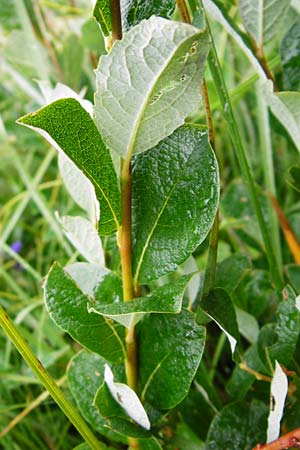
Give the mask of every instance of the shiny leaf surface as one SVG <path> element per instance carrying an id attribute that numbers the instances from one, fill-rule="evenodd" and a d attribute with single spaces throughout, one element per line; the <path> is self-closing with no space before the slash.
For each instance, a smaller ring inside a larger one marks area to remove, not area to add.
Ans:
<path id="1" fill-rule="evenodd" d="M 162 314 L 149 316 L 145 318 L 141 324 L 139 332 L 139 342 L 140 376 L 142 392 L 142 399 L 147 401 L 154 406 L 161 409 L 167 409 L 172 408 L 182 400 L 187 394 L 198 367 L 201 360 L 205 342 L 205 328 L 196 324 L 194 320 L 194 315 L 190 312 L 184 310 L 178 315 L 166 315 Z"/>
<path id="2" fill-rule="evenodd" d="M 50 316 L 58 326 L 71 335 L 78 342 L 90 350 L 97 353 L 109 361 L 116 362 L 121 362 L 124 357 L 124 328 L 117 324 L 114 324 L 109 320 L 96 314 L 92 314 L 88 313 L 87 306 L 88 297 L 82 292 L 70 276 L 56 263 L 52 267 L 47 277 L 45 288 L 45 299 L 48 312 Z"/>
<path id="3" fill-rule="evenodd" d="M 161 142 L 154 148 L 143 154 L 137 156 L 133 162 L 133 266 L 135 279 L 142 284 L 159 277 L 176 269 L 196 248 L 204 239 L 209 231 L 214 219 L 219 199 L 219 179 L 217 162 L 208 142 L 206 132 L 201 128 L 189 125 L 178 129 L 172 135 Z"/>
<path id="4" fill-rule="evenodd" d="M 112 234 L 119 227 L 120 217 L 120 195 L 118 183 L 114 167 L 109 152 L 105 146 L 97 129 L 93 121 L 90 116 L 76 100 L 71 98 L 56 101 L 34 113 L 21 117 L 17 122 L 35 130 L 53 142 L 55 147 L 63 150 L 66 154 L 77 166 L 92 183 L 95 188 L 97 198 L 100 202 L 101 214 L 99 225 L 99 233 L 106 235 Z"/>
<path id="5" fill-rule="evenodd" d="M 101 301 L 101 296 L 97 295 L 95 299 L 89 302 L 89 310 L 102 315 L 111 317 L 129 327 L 131 320 L 131 316 L 136 313 L 140 314 L 151 313 L 171 313 L 176 314 L 181 311 L 182 300 L 185 289 L 190 280 L 193 275 L 187 275 L 173 282 L 157 288 L 144 297 L 137 298 L 129 302 L 106 304 Z"/>

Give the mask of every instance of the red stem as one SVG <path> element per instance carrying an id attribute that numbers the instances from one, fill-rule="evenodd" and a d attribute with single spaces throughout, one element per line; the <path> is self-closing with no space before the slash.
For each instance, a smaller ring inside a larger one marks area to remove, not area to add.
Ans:
<path id="1" fill-rule="evenodd" d="M 268 444 L 258 444 L 255 448 L 254 446 L 253 450 L 282 450 L 294 448 L 300 448 L 300 428 L 298 428 L 280 437 L 276 440 Z"/>

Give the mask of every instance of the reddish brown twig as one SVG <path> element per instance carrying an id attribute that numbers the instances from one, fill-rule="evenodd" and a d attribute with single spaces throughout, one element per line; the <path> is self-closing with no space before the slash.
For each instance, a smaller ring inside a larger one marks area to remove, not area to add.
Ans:
<path id="1" fill-rule="evenodd" d="M 253 450 L 282 450 L 294 448 L 300 448 L 300 428 L 298 428 L 280 437 L 276 440 L 271 442 L 268 444 L 258 444 L 255 448 L 254 446 Z"/>
<path id="2" fill-rule="evenodd" d="M 294 260 L 296 264 L 300 264 L 300 245 L 297 240 L 289 223 L 277 200 L 276 199 L 272 194 L 269 194 L 270 198 L 279 220 L 286 241 L 289 247 L 291 252 L 293 255 Z"/>

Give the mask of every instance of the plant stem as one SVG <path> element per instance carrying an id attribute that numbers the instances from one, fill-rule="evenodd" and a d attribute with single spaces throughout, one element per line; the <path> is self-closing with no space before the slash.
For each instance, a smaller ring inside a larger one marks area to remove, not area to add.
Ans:
<path id="1" fill-rule="evenodd" d="M 132 155 L 130 151 L 124 160 L 123 159 L 120 180 L 121 184 L 122 220 L 122 224 L 118 238 L 120 251 L 122 271 L 123 293 L 123 298 L 124 302 L 131 301 L 135 296 L 132 273 L 132 240 L 131 217 L 132 182 L 131 165 L 131 159 Z M 137 353 L 137 348 L 135 330 L 134 315 L 130 326 L 126 331 L 126 353 L 125 368 L 127 383 L 129 387 L 135 391 L 137 390 L 138 380 Z M 122 39 L 122 25 L 120 4 L 120 0 L 110 0 L 110 4 L 112 21 L 112 44 L 117 40 Z M 129 448 L 139 450 L 139 441 L 135 438 L 128 438 Z"/>
<path id="2" fill-rule="evenodd" d="M 188 7 L 185 0 L 176 0 L 176 2 L 179 14 L 182 22 L 186 23 L 191 24 L 191 19 Z"/>
<path id="3" fill-rule="evenodd" d="M 123 290 L 124 301 L 130 301 L 134 296 L 132 273 L 132 250 L 131 227 L 131 194 L 132 188 L 131 165 L 130 159 L 128 158 L 123 161 L 123 164 L 121 174 L 121 185 L 122 207 L 122 223 L 120 243 L 121 262 L 122 266 Z"/>
<path id="4" fill-rule="evenodd" d="M 119 240 L 121 260 L 122 269 L 123 295 L 124 302 L 131 301 L 134 297 L 134 293 L 132 273 L 132 256 L 131 211 L 132 178 L 131 171 L 131 155 L 128 155 L 126 159 L 123 162 L 121 174 L 122 217 L 122 226 L 120 232 Z M 126 355 L 125 366 L 127 385 L 135 391 L 137 390 L 138 375 L 137 366 L 137 350 L 134 319 L 126 331 Z M 132 449 L 138 449 L 139 447 L 138 440 L 134 438 L 129 438 L 128 442 Z"/>
<path id="5" fill-rule="evenodd" d="M 241 168 L 242 174 L 248 185 L 250 197 L 256 213 L 257 218 L 263 238 L 271 274 L 275 285 L 277 289 L 281 289 L 283 286 L 283 281 L 273 250 L 270 237 L 264 219 L 261 207 L 257 198 L 255 183 L 246 154 L 236 123 L 232 107 L 221 69 L 209 24 L 207 21 L 209 31 L 211 36 L 212 48 L 208 58 L 210 70 L 223 108 L 224 114 L 228 127 L 230 136 L 235 149 L 238 161 Z"/>
<path id="6" fill-rule="evenodd" d="M 112 21 L 112 42 L 122 39 L 122 25 L 121 16 L 120 1 L 118 0 L 110 0 L 111 19 Z"/>
<path id="7" fill-rule="evenodd" d="M 250 38 L 251 45 L 253 50 L 263 69 L 268 79 L 269 79 L 273 82 L 274 90 L 274 91 L 278 91 L 278 87 L 275 79 L 272 73 L 271 72 L 264 54 L 263 48 L 261 46 L 260 48 L 256 46 L 255 42 L 251 39 Z"/>
<path id="8" fill-rule="evenodd" d="M 99 442 L 73 406 L 66 398 L 61 390 L 34 354 L 9 317 L 2 307 L 0 305 L 0 324 L 6 334 L 13 343 L 23 358 L 50 394 L 59 407 L 81 435 L 86 442 L 91 448 L 93 450 L 103 450 L 107 447 L 100 442 Z"/>
<path id="9" fill-rule="evenodd" d="M 274 441 L 267 444 L 259 444 L 252 450 L 282 450 L 294 448 L 300 448 L 300 428 L 298 428 L 286 434 Z"/>

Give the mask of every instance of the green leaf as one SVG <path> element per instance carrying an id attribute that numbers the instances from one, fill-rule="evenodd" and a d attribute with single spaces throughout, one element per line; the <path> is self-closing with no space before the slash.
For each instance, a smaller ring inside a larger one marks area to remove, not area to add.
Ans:
<path id="1" fill-rule="evenodd" d="M 166 315 L 162 314 L 149 316 L 145 318 L 141 324 L 139 332 L 139 345 L 140 377 L 142 393 L 142 400 L 145 400 L 154 406 L 160 409 L 169 409 L 174 407 L 186 396 L 201 360 L 205 342 L 205 328 L 196 324 L 194 319 L 194 315 L 188 311 L 184 310 L 178 315 Z"/>
<path id="2" fill-rule="evenodd" d="M 300 329 L 299 311 L 296 304 L 296 295 L 291 287 L 287 286 L 282 292 L 282 300 L 276 312 L 276 324 L 268 324 L 261 329 L 258 341 L 258 346 L 259 354 L 263 362 L 268 366 L 270 362 L 275 366 L 275 360 L 286 367 L 288 367 L 295 351 Z"/>
<path id="3" fill-rule="evenodd" d="M 123 408 L 115 401 L 110 392 L 105 382 L 98 390 L 95 399 L 95 404 L 99 411 L 102 417 L 106 418 L 112 429 L 125 436 L 140 438 L 146 438 L 152 436 L 149 432 L 135 423 L 125 412 Z"/>
<path id="4" fill-rule="evenodd" d="M 139 450 L 162 450 L 162 448 L 158 441 L 153 436 L 150 438 L 144 439 L 140 439 L 139 442 Z"/>
<path id="5" fill-rule="evenodd" d="M 286 268 L 287 274 L 290 282 L 293 287 L 298 294 L 300 294 L 300 266 L 295 264 L 289 264 Z"/>
<path id="6" fill-rule="evenodd" d="M 256 377 L 248 372 L 248 371 L 241 369 L 238 364 L 234 369 L 232 374 L 226 386 L 227 391 L 231 397 L 237 400 L 243 399 L 255 381 Z M 246 366 L 255 371 L 263 374 L 266 372 L 266 368 L 262 363 L 257 350 L 257 345 L 251 345 L 247 350 L 243 356 L 243 362 Z"/>
<path id="7" fill-rule="evenodd" d="M 300 192 L 300 166 L 292 166 L 289 171 L 289 175 L 290 175 L 289 179 L 287 180 L 290 186 L 297 191 Z"/>
<path id="8" fill-rule="evenodd" d="M 104 296 L 99 295 L 99 291 L 95 299 L 89 302 L 89 311 L 97 313 L 101 315 L 108 316 L 120 322 L 126 326 L 130 326 L 132 314 L 137 313 L 142 315 L 140 320 L 145 313 L 169 313 L 178 314 L 181 310 L 183 295 L 187 285 L 191 279 L 193 275 L 184 276 L 173 282 L 157 288 L 144 297 L 137 298 L 129 302 L 108 304 L 103 303 Z"/>
<path id="9" fill-rule="evenodd" d="M 187 435 L 192 434 L 191 438 L 196 437 L 198 439 L 205 440 L 211 422 L 217 410 L 212 405 L 210 396 L 203 385 L 198 383 L 197 379 L 196 377 L 195 384 L 197 388 L 201 386 L 201 394 L 198 389 L 196 390 L 191 388 L 188 394 L 183 401 L 176 408 L 182 418 L 183 423 L 187 424 L 188 428 L 183 428 L 183 432 L 187 431 Z M 191 448 L 187 445 L 177 445 L 178 448 Z M 178 435 L 179 429 L 176 430 L 176 435 Z M 199 370 L 197 371 L 197 378 L 199 374 Z M 199 425 L 201 422 L 201 428 Z M 177 441 L 175 438 L 175 444 Z"/>
<path id="10" fill-rule="evenodd" d="M 205 62 L 209 49 L 209 37 L 206 29 L 198 30 L 190 25 L 166 20 L 158 17 L 153 16 L 149 20 L 143 21 L 127 33 L 121 41 L 117 41 L 113 46 L 109 54 L 100 58 L 99 66 L 96 71 L 97 91 L 95 97 L 95 120 L 105 142 L 108 147 L 123 156 L 143 152 L 152 147 L 179 127 L 190 112 L 198 106 L 201 94 L 201 87 L 205 66 Z"/>
<path id="11" fill-rule="evenodd" d="M 153 15 L 154 15 L 170 19 L 175 8 L 175 0 L 142 0 L 144 1 L 136 0 L 122 0 L 120 3 L 121 8 L 122 28 L 123 32 L 127 31 L 144 19 L 148 19 Z M 110 0 L 97 0 L 93 11 L 93 15 L 100 27 L 104 36 L 109 36 L 112 30 L 110 6 Z"/>
<path id="12" fill-rule="evenodd" d="M 256 217 L 255 211 L 250 198 L 247 185 L 239 179 L 237 179 L 231 182 L 224 192 L 221 199 L 220 211 L 226 220 L 225 225 L 229 226 L 234 229 L 240 238 L 253 246 L 259 248 L 263 246 L 261 232 Z M 262 207 L 265 218 L 268 217 L 268 200 L 257 188 L 257 196 Z"/>
<path id="13" fill-rule="evenodd" d="M 287 368 L 296 348 L 296 346 L 300 330 L 300 322 L 299 311 L 296 305 L 296 295 L 291 287 L 287 286 L 282 293 L 282 301 L 277 309 L 276 318 L 277 318 L 275 330 L 276 336 L 276 341 L 269 349 L 269 355 L 272 361 L 276 360 Z"/>
<path id="14" fill-rule="evenodd" d="M 104 378 L 104 366 L 106 362 L 102 357 L 94 353 L 90 353 L 83 350 L 76 354 L 71 360 L 68 367 L 67 376 L 69 386 L 72 394 L 83 417 L 99 432 L 110 439 L 118 441 L 124 442 L 124 438 L 113 432 L 107 428 L 106 418 L 101 417 L 94 403 L 94 398 L 99 387 L 103 384 Z"/>
<path id="15" fill-rule="evenodd" d="M 18 120 L 18 123 L 34 129 L 44 136 L 48 137 L 57 146 L 65 152 L 68 157 L 69 157 L 94 185 L 97 197 L 100 203 L 101 213 L 99 225 L 99 234 L 110 235 L 120 227 L 120 193 L 117 178 L 109 152 L 103 143 L 100 135 L 93 121 L 87 111 L 73 98 L 68 98 L 56 101 L 34 113 L 26 115 Z"/>
<path id="16" fill-rule="evenodd" d="M 146 283 L 176 269 L 197 247 L 204 240 L 212 225 L 218 205 L 219 195 L 219 179 L 217 162 L 208 142 L 206 132 L 198 126 L 189 125 L 180 128 L 154 148 L 145 153 L 133 159 L 133 192 L 132 196 L 133 212 L 132 230 L 133 234 L 133 269 L 135 279 L 141 284 Z"/>
<path id="17" fill-rule="evenodd" d="M 262 315 L 268 313 L 268 309 L 273 310 L 276 308 L 281 299 L 280 297 L 280 293 L 274 289 L 274 288 L 269 271 L 261 270 L 253 270 L 249 276 L 250 280 L 245 287 L 245 293 L 240 296 L 244 298 L 244 304 L 240 306 L 248 311 L 247 312 L 254 316 L 257 319 L 261 318 Z"/>
<path id="18" fill-rule="evenodd" d="M 65 84 L 72 88 L 76 90 L 80 90 L 80 82 L 84 57 L 84 49 L 81 44 L 79 36 L 73 33 L 67 36 L 63 43 L 63 48 L 61 58 L 61 64 L 63 72 Z"/>
<path id="19" fill-rule="evenodd" d="M 247 31 L 255 41 L 258 48 L 262 48 L 264 44 L 271 40 L 276 35 L 278 28 L 289 8 L 290 4 L 290 0 L 240 0 L 239 5 L 240 13 Z"/>
<path id="20" fill-rule="evenodd" d="M 126 31 L 132 27 L 138 24 L 141 20 L 145 19 L 149 19 L 153 15 L 154 15 L 170 19 L 175 8 L 175 0 L 142 0 L 127 0 L 122 2 L 121 1 L 122 11 L 122 23 L 123 31 Z"/>
<path id="21" fill-rule="evenodd" d="M 186 424 L 180 423 L 176 429 L 174 438 L 172 439 L 172 443 L 176 449 L 201 450 L 205 450 L 205 446 L 204 442 L 200 441 L 200 440 Z M 200 419 L 203 420 L 203 417 Z M 202 427 L 202 422 L 201 425 Z"/>
<path id="22" fill-rule="evenodd" d="M 259 326 L 257 320 L 252 315 L 245 311 L 241 309 L 236 307 L 235 309 L 238 326 L 240 334 L 252 344 L 256 343 L 258 338 L 259 332 Z"/>
<path id="23" fill-rule="evenodd" d="M 283 78 L 283 82 L 284 90 L 289 91 L 300 91 L 300 23 L 298 20 L 288 31 L 285 35 L 281 43 L 280 48 L 280 53 L 282 64 Z"/>
<path id="24" fill-rule="evenodd" d="M 238 402 L 227 405 L 217 414 L 211 425 L 208 435 L 206 445 L 206 450 L 233 450 L 250 449 L 260 442 L 265 442 L 266 436 L 268 409 L 264 403 L 255 399 L 249 405 L 245 402 Z"/>
<path id="25" fill-rule="evenodd" d="M 246 275 L 250 270 L 252 266 L 250 259 L 246 256 L 240 253 L 235 253 L 224 260 L 217 265 L 215 280 L 215 286 L 220 287 L 224 289 L 231 295 L 235 289 L 241 281 Z"/>
<path id="26" fill-rule="evenodd" d="M 98 23 L 104 36 L 109 36 L 110 33 L 112 29 L 111 17 L 110 4 L 110 0 L 97 0 L 94 7 L 93 11 L 93 15 L 95 19 Z"/>
<path id="27" fill-rule="evenodd" d="M 231 348 L 232 354 L 234 354 L 236 346 L 239 340 L 239 333 L 237 321 L 236 314 L 231 298 L 225 290 L 220 288 L 216 288 L 206 297 L 202 300 L 200 305 L 202 310 L 217 324 L 226 335 L 229 341 Z"/>
<path id="28" fill-rule="evenodd" d="M 272 84 L 269 80 L 265 86 L 264 93 L 267 102 L 272 112 L 286 130 L 290 136 L 299 152 L 300 152 L 300 92 L 282 92 L 274 93 L 273 91 Z"/>
<path id="29" fill-rule="evenodd" d="M 109 320 L 96 314 L 88 313 L 87 308 L 87 303 L 89 299 L 79 288 L 70 276 L 56 262 L 52 267 L 47 277 L 45 285 L 45 299 L 47 308 L 50 316 L 58 326 L 71 335 L 73 339 L 77 341 L 88 349 L 99 354 L 109 361 L 115 362 L 119 362 L 123 361 L 125 353 L 124 342 L 124 328 L 117 324 L 114 324 Z"/>

